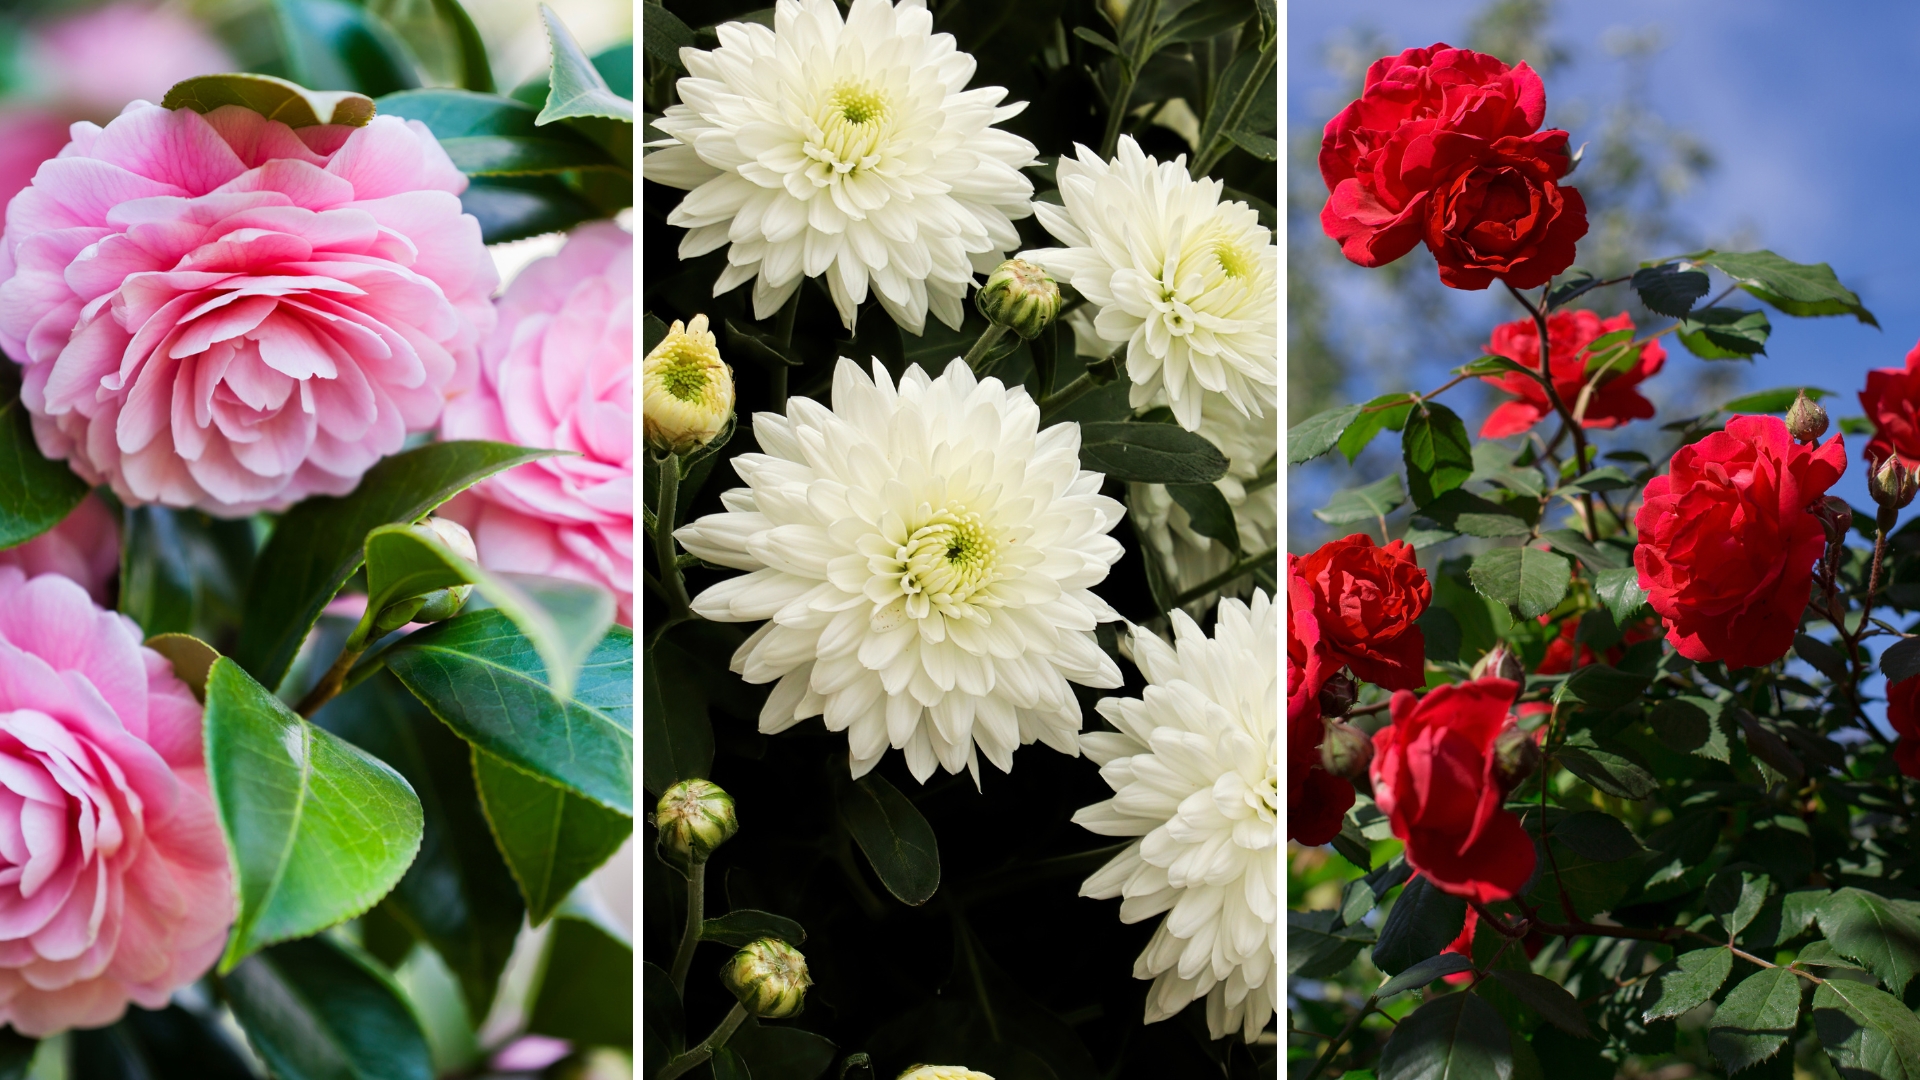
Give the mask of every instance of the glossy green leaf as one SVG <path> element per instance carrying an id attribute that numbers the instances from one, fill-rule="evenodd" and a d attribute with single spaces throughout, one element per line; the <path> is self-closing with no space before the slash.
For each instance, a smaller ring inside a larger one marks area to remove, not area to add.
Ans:
<path id="1" fill-rule="evenodd" d="M 405 525 L 393 525 L 372 529 L 366 540 L 368 603 L 362 628 L 371 627 L 373 616 L 396 602 L 465 583 L 471 584 L 514 624 L 532 646 L 557 698 L 570 697 L 579 669 L 605 637 L 614 620 L 615 601 L 607 590 L 560 579 L 493 573 L 455 553 L 426 529 Z"/>
<path id="2" fill-rule="evenodd" d="M 1720 947 L 1695 950 L 1680 954 L 1673 963 L 1662 968 L 1655 976 L 1658 989 L 1642 1018 L 1647 1022 L 1679 1016 L 1708 1001 L 1719 989 L 1731 973 L 1733 956 L 1729 947 Z"/>
<path id="3" fill-rule="evenodd" d="M 1603 912 L 1610 911 L 1635 886 L 1644 880 L 1646 856 L 1637 854 L 1621 858 L 1598 859 L 1578 852 L 1556 836 L 1548 842 L 1552 857 L 1541 865 L 1559 870 L 1557 874 L 1547 870 L 1539 874 L 1528 900 L 1542 910 L 1543 917 L 1550 921 L 1562 922 L 1591 919 Z M 1566 911 L 1565 899 L 1571 899 L 1573 911 Z M 1562 898 L 1562 886 L 1567 894 Z"/>
<path id="4" fill-rule="evenodd" d="M 418 521 L 450 498 L 488 476 L 556 452 L 478 440 L 432 443 L 377 462 L 364 476 L 355 491 L 347 496 L 308 498 L 283 515 L 255 563 L 247 592 L 241 633 L 231 655 L 261 683 L 277 688 L 322 610 L 362 564 L 366 534 L 382 525 Z"/>
<path id="5" fill-rule="evenodd" d="M 1097 422 L 1081 424 L 1081 467 L 1126 482 L 1174 484 L 1210 483 L 1226 473 L 1227 460 L 1217 447 L 1203 437 L 1172 424 L 1132 422 Z"/>
<path id="6" fill-rule="evenodd" d="M 383 20 L 406 45 L 433 82 L 455 85 L 471 91 L 491 93 L 495 87 L 484 41 L 459 0 L 360 0 L 368 9 Z"/>
<path id="7" fill-rule="evenodd" d="M 1563 557 L 1528 546 L 1491 549 L 1475 556 L 1468 573 L 1469 580 L 1477 591 L 1491 600 L 1516 608 L 1523 618 L 1536 618 L 1552 610 L 1566 594 L 1570 586 L 1571 566 Z"/>
<path id="8" fill-rule="evenodd" d="M 1373 964 L 1383 972 L 1396 974 L 1440 953 L 1459 935 L 1465 921 L 1466 905 L 1465 900 L 1438 890 L 1426 877 L 1414 877 L 1408 882 L 1380 925 L 1378 939 L 1373 948 Z"/>
<path id="9" fill-rule="evenodd" d="M 1574 671 L 1555 692 L 1552 699 L 1556 702 L 1576 702 L 1593 709 L 1612 710 L 1628 704 L 1638 699 L 1651 681 L 1648 676 L 1618 669 L 1606 664 L 1589 663 Z"/>
<path id="10" fill-rule="evenodd" d="M 1792 1035 L 1797 1025 L 1801 1001 L 1801 979 L 1786 968 L 1763 969 L 1740 982 L 1716 1008 L 1708 1038 L 1708 1049 L 1730 1073 L 1738 1072 L 1772 1057 Z"/>
<path id="11" fill-rule="evenodd" d="M 162 105 L 169 109 L 187 108 L 204 114 L 222 106 L 237 105 L 294 128 L 321 125 L 365 126 L 376 114 L 375 102 L 364 94 L 353 91 L 314 91 L 284 79 L 258 74 L 211 74 L 190 78 L 174 85 L 163 98 Z"/>
<path id="12" fill-rule="evenodd" d="M 1859 297 L 1840 283 L 1829 264 L 1799 264 L 1783 258 L 1768 250 L 1749 252 L 1709 251 L 1690 257 L 1693 261 L 1720 269 L 1736 280 L 1744 290 L 1788 314 L 1806 316 L 1853 314 L 1859 322 L 1878 327 L 1877 319 L 1860 303 Z"/>
<path id="13" fill-rule="evenodd" d="M 382 113 L 420 121 L 432 131 L 458 169 L 470 176 L 505 176 L 546 174 L 578 169 L 618 167 L 605 151 L 565 125 L 543 128 L 535 127 L 536 109 L 507 97 L 447 89 L 418 89 L 388 95 L 377 102 Z"/>
<path id="14" fill-rule="evenodd" d="M 354 91 L 373 97 L 421 85 L 403 41 L 377 15 L 351 0 L 271 0 L 280 30 L 282 48 L 291 81 L 302 86 Z"/>
<path id="15" fill-rule="evenodd" d="M 1920 638 L 1904 638 L 1894 643 L 1883 651 L 1879 659 L 1879 666 L 1890 684 L 1902 682 L 1920 673 Z"/>
<path id="16" fill-rule="evenodd" d="M 1699 358 L 1711 360 L 1747 359 L 1755 355 L 1763 355 L 1772 327 L 1764 311 L 1711 307 L 1693 313 L 1681 320 L 1676 333 L 1683 346 Z"/>
<path id="17" fill-rule="evenodd" d="M 364 912 L 395 886 L 419 849 L 423 826 L 421 803 L 406 781 L 388 765 L 296 715 L 228 658 L 211 666 L 204 725 L 209 782 L 237 879 L 239 910 L 221 965 L 223 972 L 268 944 L 314 933 Z"/>
<path id="18" fill-rule="evenodd" d="M 670 677 L 669 673 L 686 671 L 690 658 L 672 642 L 664 640 L 655 645 L 642 670 L 645 700 L 642 718 L 644 738 L 642 764 L 645 788 L 657 795 L 681 780 L 708 777 L 716 748 L 708 708 L 697 679 Z"/>
<path id="19" fill-rule="evenodd" d="M 1241 553 L 1240 535 L 1232 506 L 1218 488 L 1211 484 L 1168 484 L 1168 492 L 1176 503 L 1187 512 L 1189 526 L 1193 531 L 1218 543 L 1236 555 Z"/>
<path id="20" fill-rule="evenodd" d="M 67 1033 L 67 1075 L 72 1080 L 255 1080 L 259 1077 L 242 1049 L 228 1035 L 217 1016 L 171 1004 L 160 1010 L 150 1011 L 134 1006 L 117 1022 L 108 1027 L 76 1030 Z M 16 1074 L 0 1074 L 8 1080 L 19 1080 L 29 1075 L 24 1061 Z M 20 1038 L 9 1028 L 4 1033 L 11 1041 Z M 9 1043 L 18 1053 L 19 1042 Z"/>
<path id="21" fill-rule="evenodd" d="M 461 197 L 462 211 L 478 219 L 484 243 L 496 244 L 569 229 L 582 222 L 605 216 L 599 209 L 555 176 L 532 176 L 528 177 L 474 177 Z"/>
<path id="22" fill-rule="evenodd" d="M 722 916 L 704 920 L 701 929 L 701 939 L 737 947 L 743 947 L 765 937 L 777 938 L 797 948 L 805 943 L 806 933 L 797 921 L 759 910 L 743 909 L 734 911 Z"/>
<path id="23" fill-rule="evenodd" d="M 64 462 L 48 460 L 41 454 L 33 434 L 29 414 L 18 398 L 18 379 L 9 373 L 0 396 L 0 549 L 14 547 L 56 526 L 87 496 L 88 486 Z"/>
<path id="24" fill-rule="evenodd" d="M 570 909 L 562 911 L 553 923 L 539 985 L 533 993 L 527 1030 L 580 1044 L 631 1048 L 633 1041 L 633 947 L 604 924 Z"/>
<path id="25" fill-rule="evenodd" d="M 610 858 L 633 831 L 632 819 L 512 767 L 476 746 L 471 748 L 472 766 L 481 802 L 494 840 L 527 904 L 529 920 L 536 926 L 544 922 L 580 881 Z"/>
<path id="26" fill-rule="evenodd" d="M 215 661 L 219 659 L 219 654 L 204 642 L 187 634 L 169 633 L 149 638 L 145 643 L 146 647 L 158 652 L 170 662 L 175 675 L 193 691 L 197 699 L 204 703 L 207 679 Z"/>
<path id="27" fill-rule="evenodd" d="M 499 610 L 469 612 L 407 636 L 383 653 L 384 662 L 440 719 L 473 744 L 520 769 L 564 787 L 631 817 L 633 647 L 631 630 L 616 625 L 587 656 L 572 696 L 555 695 L 534 647 Z"/>
<path id="28" fill-rule="evenodd" d="M 1446 492 L 1457 488 L 1472 476 L 1474 467 L 1471 443 L 1462 420 L 1445 406 L 1429 402 L 1411 412 L 1402 433 L 1403 459 L 1407 469 L 1408 490 L 1415 507 L 1424 507 Z"/>
<path id="29" fill-rule="evenodd" d="M 1378 1080 L 1512 1080 L 1514 1061 L 1507 1024 L 1485 999 L 1474 993 L 1445 994 L 1421 1006 L 1395 1026 L 1380 1054 L 1377 1069 Z"/>
<path id="30" fill-rule="evenodd" d="M 1920 1080 L 1920 1019 L 1900 1001 L 1878 988 L 1835 978 L 1816 988 L 1812 1003 L 1812 1021 L 1820 1040 L 1843 1077 L 1869 1076 L 1889 1080 Z"/>
<path id="31" fill-rule="evenodd" d="M 1325 508 L 1313 510 L 1314 516 L 1327 523 L 1336 525 L 1351 524 L 1385 516 L 1405 502 L 1405 494 L 1398 474 L 1391 474 L 1378 481 L 1359 488 L 1346 490 L 1336 494 Z"/>
<path id="32" fill-rule="evenodd" d="M 1824 900 L 1815 912 L 1822 933 L 1839 953 L 1862 962 L 1895 993 L 1903 993 L 1909 981 L 1920 968 L 1920 920 L 1875 893 L 1851 886 L 1836 891 Z"/>
<path id="33" fill-rule="evenodd" d="M 858 780 L 836 784 L 838 814 L 887 890 L 904 903 L 917 906 L 926 902 L 939 887 L 941 872 L 937 840 L 930 824 L 912 802 L 881 776 L 871 773 Z"/>
<path id="34" fill-rule="evenodd" d="M 123 518 L 119 610 L 135 620 L 146 634 L 187 633 L 213 644 L 232 641 L 242 617 L 246 587 L 256 555 L 253 528 L 246 520 L 219 520 L 197 511 L 148 505 L 127 508 Z"/>
<path id="35" fill-rule="evenodd" d="M 633 103 L 615 93 L 551 8 L 542 3 L 541 11 L 546 27 L 552 53 L 549 96 L 536 121 L 541 125 L 572 118 L 597 117 L 623 121 L 630 125 L 634 122 Z"/>
<path id="36" fill-rule="evenodd" d="M 1356 404 L 1333 407 L 1287 427 L 1288 464 L 1300 464 L 1323 455 L 1336 446 L 1347 429 L 1362 413 L 1365 406 Z"/>
<path id="37" fill-rule="evenodd" d="M 407 780 L 422 803 L 424 823 L 420 852 L 381 907 L 415 937 L 431 945 L 459 981 L 470 1016 L 485 1018 L 526 912 L 484 817 L 465 743 L 431 715 L 391 674 L 382 670 L 327 703 L 312 721 L 391 765 Z"/>
<path id="38" fill-rule="evenodd" d="M 225 997 L 257 1053 L 282 1080 L 432 1080 L 435 1075 L 426 1038 L 401 989 L 378 964 L 355 948 L 323 936 L 278 945 L 250 958 L 224 977 Z"/>

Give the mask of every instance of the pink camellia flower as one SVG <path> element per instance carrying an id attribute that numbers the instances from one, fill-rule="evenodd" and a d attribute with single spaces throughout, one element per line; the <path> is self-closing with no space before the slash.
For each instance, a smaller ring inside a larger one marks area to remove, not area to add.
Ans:
<path id="1" fill-rule="evenodd" d="M 633 611 L 633 248 L 631 235 L 612 222 L 598 222 L 574 230 L 559 254 L 530 263 L 499 299 L 500 324 L 484 347 L 479 385 L 449 402 L 441 434 L 448 439 L 487 439 L 577 452 L 524 465 L 482 483 L 440 511 L 473 532 L 482 565 L 500 571 L 550 575 L 601 585 L 617 594 L 620 621 L 631 626 Z"/>
<path id="2" fill-rule="evenodd" d="M 41 164 L 54 156 L 68 143 L 69 123 L 58 114 L 41 106 L 15 104 L 0 109 L 0 208 L 29 184 Z"/>
<path id="3" fill-rule="evenodd" d="M 72 142 L 10 203 L 0 247 L 0 348 L 25 365 L 23 393 L 41 450 L 132 503 L 160 503 L 234 517 L 353 489 L 366 468 L 439 420 L 447 392 L 475 367 L 478 343 L 495 322 L 489 296 L 498 281 L 474 218 L 461 213 L 458 196 L 467 183 L 423 124 L 380 116 L 365 127 L 313 126 L 296 130 L 235 105 L 199 114 L 134 102 L 106 127 L 76 123 Z"/>
<path id="4" fill-rule="evenodd" d="M 194 76 L 241 70 L 224 47 L 206 28 L 175 5 L 120 0 L 46 23 L 28 30 L 25 57 L 39 93 L 75 118 L 105 119 L 114 116 L 127 102 L 140 99 L 157 100 L 174 84 Z"/>
<path id="5" fill-rule="evenodd" d="M 59 525 L 23 544 L 0 551 L 0 566 L 16 566 L 29 576 L 51 573 L 71 579 L 82 586 L 96 603 L 106 606 L 109 600 L 108 587 L 119 568 L 120 556 L 119 524 L 115 515 L 98 496 L 88 495 Z"/>
<path id="6" fill-rule="evenodd" d="M 144 646 L 131 619 L 96 607 L 77 584 L 56 574 L 29 578 L 15 567 L 0 567 L 0 1021 L 31 1037 L 114 1022 L 131 1002 L 155 1009 L 209 968 L 223 947 L 234 904 L 232 880 L 202 757 L 202 707 L 164 658 Z"/>

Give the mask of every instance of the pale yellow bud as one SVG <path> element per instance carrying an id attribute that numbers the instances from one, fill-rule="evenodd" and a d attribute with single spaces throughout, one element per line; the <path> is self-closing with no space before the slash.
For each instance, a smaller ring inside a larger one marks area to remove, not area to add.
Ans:
<path id="1" fill-rule="evenodd" d="M 804 955 L 776 938 L 763 938 L 739 950 L 721 971 L 722 981 L 749 1013 L 761 1018 L 776 1019 L 796 1015 L 803 1009 L 805 994 L 811 983 Z"/>
<path id="2" fill-rule="evenodd" d="M 922 1065 L 913 1066 L 900 1074 L 897 1080 L 995 1080 L 988 1074 L 960 1066 L 946 1065 Z"/>
<path id="3" fill-rule="evenodd" d="M 707 444 L 724 429 L 734 410 L 735 394 L 731 369 L 722 361 L 705 315 L 696 315 L 689 323 L 673 322 L 666 337 L 646 356 L 643 366 L 643 418 L 646 440 L 660 453 L 683 453 Z"/>
<path id="4" fill-rule="evenodd" d="M 1040 266 L 1014 258 L 1003 262 L 990 274 L 975 296 L 976 308 L 992 323 L 1007 327 L 1024 339 L 1032 339 L 1054 320 L 1061 305 L 1061 296 L 1058 286 Z"/>
<path id="5" fill-rule="evenodd" d="M 658 830 L 656 849 L 661 858 L 685 875 L 693 863 L 703 862 L 738 831 L 737 812 L 733 798 L 717 785 L 702 779 L 692 779 L 673 784 L 661 797 L 656 807 L 654 822 Z"/>

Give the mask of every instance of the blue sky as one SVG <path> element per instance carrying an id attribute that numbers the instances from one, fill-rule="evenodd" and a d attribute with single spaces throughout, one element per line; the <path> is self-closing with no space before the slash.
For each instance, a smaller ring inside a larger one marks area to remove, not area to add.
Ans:
<path id="1" fill-rule="evenodd" d="M 1843 17 L 1827 6 L 1771 0 L 1684 3 L 1620 0 L 1602 5 L 1558 4 L 1549 36 L 1576 49 L 1577 59 L 1548 79 L 1548 125 L 1559 125 L 1554 104 L 1578 98 L 1596 104 L 1618 98 L 1625 68 L 1600 46 L 1608 31 L 1659 28 L 1667 46 L 1647 64 L 1647 95 L 1668 122 L 1702 137 L 1720 166 L 1679 203 L 1678 213 L 1712 241 L 1743 232 L 1790 259 L 1829 263 L 1881 321 L 1880 331 L 1846 318 L 1794 319 L 1775 313 L 1768 355 L 1758 359 L 1745 382 L 1752 389 L 1806 382 L 1838 392 L 1828 403 L 1835 416 L 1859 414 L 1855 393 L 1869 368 L 1899 366 L 1920 335 L 1920 92 L 1913 57 L 1920 40 L 1920 7 L 1880 2 L 1849 4 Z M 1480 0 L 1347 0 L 1289 5 L 1287 109 L 1293 124 L 1324 116 L 1337 86 L 1322 60 L 1323 48 L 1348 27 L 1370 26 L 1399 48 L 1462 39 Z M 1457 300 L 1490 323 L 1515 317 L 1505 296 L 1462 294 Z M 1836 491 L 1858 505 L 1870 505 L 1857 463 Z M 1669 365 L 1702 363 L 1676 347 Z M 1866 438 L 1848 437 L 1850 455 L 1857 461 Z M 1594 137 L 1575 128 L 1574 146 Z"/>

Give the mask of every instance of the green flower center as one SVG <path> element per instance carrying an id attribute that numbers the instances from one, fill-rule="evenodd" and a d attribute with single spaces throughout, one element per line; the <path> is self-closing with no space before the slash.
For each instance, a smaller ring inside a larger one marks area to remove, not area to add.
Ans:
<path id="1" fill-rule="evenodd" d="M 1215 246 L 1215 254 L 1223 273 L 1229 278 L 1238 279 L 1250 277 L 1255 273 L 1256 262 L 1252 254 L 1230 243 L 1222 242 Z"/>
<path id="2" fill-rule="evenodd" d="M 887 109 L 886 99 L 878 92 L 863 86 L 843 84 L 833 91 L 831 101 L 833 106 L 847 122 L 858 125 L 865 125 L 883 117 Z"/>
<path id="3" fill-rule="evenodd" d="M 681 402 L 692 403 L 702 400 L 711 381 L 711 377 L 702 358 L 682 350 L 676 350 L 663 358 L 665 362 L 657 371 L 662 386 L 670 396 Z"/>
<path id="4" fill-rule="evenodd" d="M 922 597 L 939 604 L 962 603 L 1000 577 L 998 543 L 979 515 L 956 507 L 940 510 L 910 534 L 895 556 L 903 590 L 911 597 Z"/>

